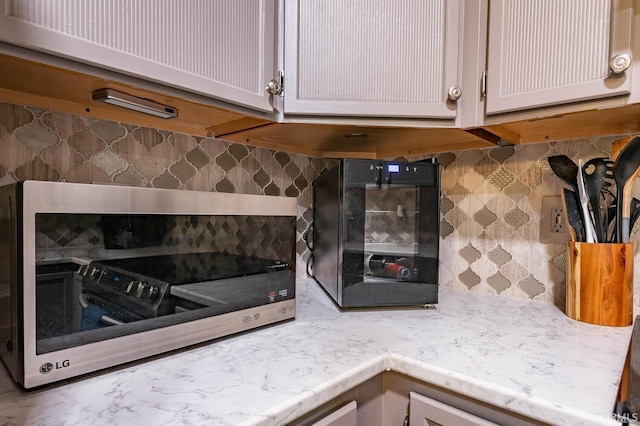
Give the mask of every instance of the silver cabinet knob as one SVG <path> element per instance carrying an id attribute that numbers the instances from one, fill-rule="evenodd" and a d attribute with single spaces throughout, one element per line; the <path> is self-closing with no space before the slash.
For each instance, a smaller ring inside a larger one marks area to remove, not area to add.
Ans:
<path id="1" fill-rule="evenodd" d="M 611 72 L 615 74 L 623 73 L 625 71 L 631 66 L 631 59 L 630 55 L 626 54 L 621 54 L 615 56 L 610 60 L 609 65 Z"/>
<path id="2" fill-rule="evenodd" d="M 282 87 L 279 81 L 273 79 L 269 81 L 267 85 L 266 90 L 269 94 L 275 95 L 279 95 L 282 91 Z"/>
<path id="3" fill-rule="evenodd" d="M 283 90 L 284 78 L 282 71 L 278 71 L 276 78 L 269 81 L 266 88 L 267 93 L 274 95 L 278 95 L 282 94 Z"/>
<path id="4" fill-rule="evenodd" d="M 461 89 L 459 86 L 451 86 L 448 91 L 448 99 L 452 101 L 456 101 L 460 98 L 462 94 Z"/>

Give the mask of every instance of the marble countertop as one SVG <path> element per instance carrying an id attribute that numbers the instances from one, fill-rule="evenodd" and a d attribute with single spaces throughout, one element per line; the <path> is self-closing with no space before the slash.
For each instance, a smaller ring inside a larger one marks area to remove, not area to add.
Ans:
<path id="1" fill-rule="evenodd" d="M 13 383 L 4 368 L 0 369 L 0 424 L 59 425 L 86 424 L 148 424 L 267 425 L 284 424 L 386 370 L 392 370 L 551 424 L 594 425 L 620 425 L 610 418 L 631 334 L 632 328 L 599 327 L 570 320 L 553 304 L 440 288 L 440 302 L 435 309 L 406 309 L 339 311 L 314 281 L 299 280 L 297 288 L 297 314 L 295 320 L 234 336 L 66 382 L 27 392 Z"/>

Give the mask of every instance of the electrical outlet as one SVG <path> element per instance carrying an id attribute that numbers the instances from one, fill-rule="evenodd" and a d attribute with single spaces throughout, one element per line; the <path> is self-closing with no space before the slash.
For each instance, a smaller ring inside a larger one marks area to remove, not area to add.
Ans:
<path id="1" fill-rule="evenodd" d="M 542 206 L 540 224 L 540 239 L 541 243 L 550 244 L 565 244 L 569 239 L 569 233 L 567 229 L 566 217 L 561 197 L 557 196 L 546 196 L 542 198 Z"/>
<path id="2" fill-rule="evenodd" d="M 553 207 L 551 210 L 551 215 L 550 222 L 551 220 L 550 232 L 555 233 L 565 233 L 565 221 L 563 209 L 558 207 Z"/>

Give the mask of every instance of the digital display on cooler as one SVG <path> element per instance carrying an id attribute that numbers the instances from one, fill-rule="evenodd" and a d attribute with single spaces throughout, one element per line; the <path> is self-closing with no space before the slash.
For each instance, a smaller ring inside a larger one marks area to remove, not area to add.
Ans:
<path id="1" fill-rule="evenodd" d="M 392 164 L 388 165 L 388 172 L 393 173 L 398 173 L 399 171 L 399 165 L 395 164 Z"/>

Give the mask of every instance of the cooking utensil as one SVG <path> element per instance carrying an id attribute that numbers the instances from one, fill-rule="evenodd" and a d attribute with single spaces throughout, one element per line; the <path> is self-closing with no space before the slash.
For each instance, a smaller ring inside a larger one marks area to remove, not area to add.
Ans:
<path id="1" fill-rule="evenodd" d="M 585 238 L 584 235 L 584 227 L 578 205 L 576 202 L 576 195 L 571 189 L 563 188 L 561 195 L 565 209 L 565 216 L 570 228 L 570 233 L 573 240 L 579 242 L 583 242 Z"/>
<path id="2" fill-rule="evenodd" d="M 548 162 L 551 169 L 557 177 L 572 188 L 573 204 L 577 206 L 580 217 L 580 221 L 583 230 L 586 229 L 586 221 L 581 209 L 579 208 L 580 202 L 578 191 L 578 184 L 577 179 L 578 167 L 567 155 L 557 155 L 548 157 Z M 585 241 L 586 235 L 586 230 L 582 238 L 578 241 Z"/>
<path id="3" fill-rule="evenodd" d="M 605 219 L 604 224 L 607 237 L 605 241 L 608 242 L 615 242 L 616 230 L 616 219 L 615 221 L 616 215 L 616 203 L 614 202 L 613 204 L 606 208 L 605 212 Z"/>
<path id="4" fill-rule="evenodd" d="M 578 167 L 567 155 L 557 155 L 548 157 L 548 162 L 554 174 L 573 189 L 576 195 L 578 190 L 577 185 L 577 175 Z"/>
<path id="5" fill-rule="evenodd" d="M 588 196 L 592 214 L 594 227 L 598 241 L 603 242 L 607 240 L 606 217 L 602 217 L 606 210 L 606 206 L 601 201 L 604 196 L 602 190 L 613 185 L 609 180 L 614 181 L 613 172 L 614 166 L 614 162 L 607 158 L 593 158 L 585 163 L 582 169 L 583 173 L 585 188 Z"/>
<path id="6" fill-rule="evenodd" d="M 582 159 L 579 159 L 577 175 L 578 191 L 580 203 L 580 206 L 582 209 L 584 221 L 585 235 L 585 242 L 598 242 L 592 220 L 591 215 L 589 208 L 589 199 L 586 193 L 583 176 L 582 170 L 584 165 Z"/>
<path id="7" fill-rule="evenodd" d="M 637 220 L 640 216 L 640 200 L 634 197 L 631 201 L 630 212 L 630 223 L 629 228 L 630 232 L 632 231 Z"/>
<path id="8" fill-rule="evenodd" d="M 620 151 L 615 162 L 614 169 L 614 174 L 617 190 L 617 211 L 616 215 L 617 237 L 617 242 L 625 243 L 629 241 L 630 211 L 630 206 L 631 187 L 634 181 L 640 172 L 640 136 L 636 136 L 631 138 L 628 142 Z"/>

